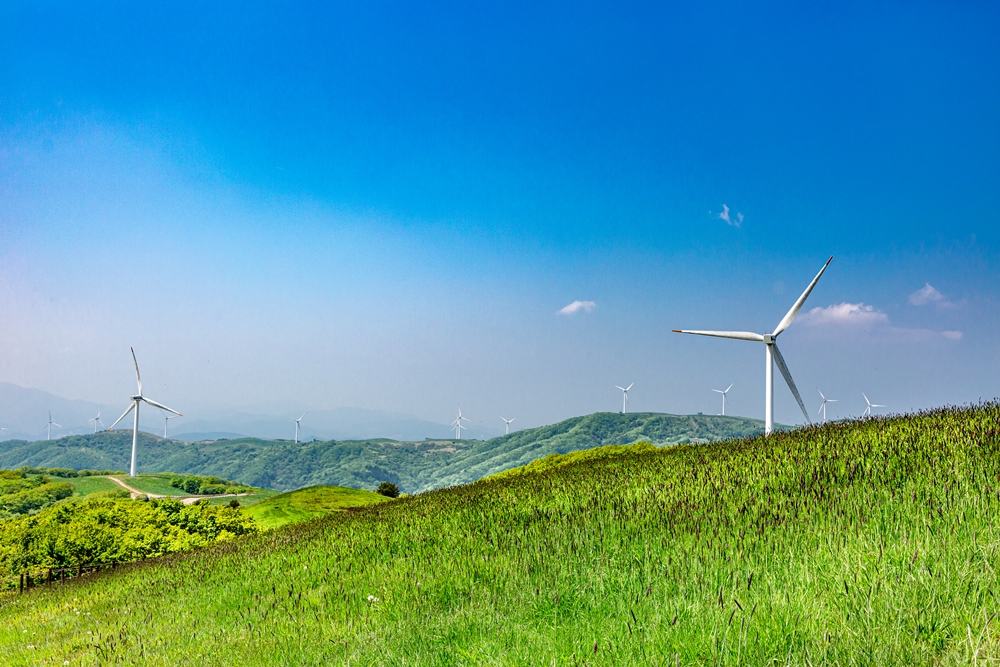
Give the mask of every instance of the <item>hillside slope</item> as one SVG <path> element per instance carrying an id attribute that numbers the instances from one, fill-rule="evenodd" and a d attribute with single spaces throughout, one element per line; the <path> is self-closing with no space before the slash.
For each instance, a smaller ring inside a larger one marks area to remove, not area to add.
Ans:
<path id="1" fill-rule="evenodd" d="M 1000 535 L 993 519 L 1000 510 L 1000 404 L 843 424 L 697 447 L 620 451 L 540 472 L 511 475 L 357 510 L 190 553 L 123 567 L 116 571 L 0 602 L 0 641 L 12 663 L 182 664 L 197 652 L 206 665 L 392 664 L 425 665 L 456 664 L 728 664 L 925 665 L 991 663 L 1000 658 L 996 618 Z"/>
<path id="2" fill-rule="evenodd" d="M 538 428 L 527 429 L 483 442 L 467 440 L 430 440 L 406 443 L 392 440 L 336 441 L 298 443 L 247 438 L 199 443 L 186 443 L 140 434 L 139 470 L 219 476 L 238 480 L 260 487 L 287 490 L 316 485 L 331 485 L 371 489 L 382 481 L 395 482 L 403 492 L 413 493 L 472 481 L 553 453 L 562 453 L 609 444 L 626 444 L 642 440 L 658 445 L 677 444 L 699 439 L 712 441 L 749 434 L 761 429 L 760 421 L 742 418 L 700 415 L 682 416 L 653 413 L 597 413 Z M 0 443 L 0 468 L 15 468 L 25 465 L 52 467 L 91 468 L 123 467 L 129 460 L 131 433 L 124 430 L 37 442 L 11 441 Z"/>

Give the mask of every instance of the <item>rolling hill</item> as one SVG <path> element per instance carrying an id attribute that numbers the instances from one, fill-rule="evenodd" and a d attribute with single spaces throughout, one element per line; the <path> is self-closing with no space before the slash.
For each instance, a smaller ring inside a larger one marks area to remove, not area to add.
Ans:
<path id="1" fill-rule="evenodd" d="M 10 664 L 183 664 L 196 657 L 212 665 L 339 664 L 732 665 L 922 665 L 991 664 L 1000 659 L 996 601 L 1000 462 L 1000 404 L 846 423 L 700 446 L 614 448 L 558 458 L 523 471 L 369 507 L 148 561 L 0 600 L 0 643 Z"/>
<path id="2" fill-rule="evenodd" d="M 683 416 L 654 413 L 597 413 L 567 420 L 554 425 L 522 430 L 486 441 L 462 440 L 399 441 L 384 439 L 298 443 L 250 438 L 191 443 L 163 439 L 142 432 L 140 439 L 139 469 L 151 472 L 166 471 L 237 479 L 258 487 L 287 490 L 316 485 L 331 485 L 370 489 L 383 480 L 396 483 L 403 492 L 412 493 L 469 482 L 520 465 L 549 454 L 570 452 L 608 444 L 626 444 L 642 440 L 660 445 L 719 440 L 758 432 L 762 422 L 745 418 L 698 415 Z M 24 466 L 84 468 L 120 468 L 128 462 L 132 434 L 126 430 L 33 442 L 9 441 L 0 443 L 0 469 Z"/>

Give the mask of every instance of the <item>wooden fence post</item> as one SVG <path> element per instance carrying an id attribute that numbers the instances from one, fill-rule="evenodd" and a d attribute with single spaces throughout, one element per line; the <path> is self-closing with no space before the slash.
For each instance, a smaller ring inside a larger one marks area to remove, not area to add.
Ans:
<path id="1" fill-rule="evenodd" d="M 21 573 L 19 579 L 19 594 L 23 594 L 25 589 L 24 584 L 24 573 Z"/>

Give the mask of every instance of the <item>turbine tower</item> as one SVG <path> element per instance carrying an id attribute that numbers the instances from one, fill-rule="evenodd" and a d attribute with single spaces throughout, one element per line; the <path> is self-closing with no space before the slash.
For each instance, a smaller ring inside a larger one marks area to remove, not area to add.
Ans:
<path id="1" fill-rule="evenodd" d="M 461 429 L 463 428 L 462 421 L 472 421 L 462 416 L 460 406 L 459 407 L 458 416 L 454 422 L 452 422 L 451 427 L 455 429 L 457 438 L 459 441 L 461 438 Z"/>
<path id="2" fill-rule="evenodd" d="M 725 411 L 727 400 L 727 394 L 729 390 L 730 390 L 734 383 L 731 384 L 725 391 L 721 390 L 714 389 L 711 391 L 722 394 L 722 416 L 725 416 Z"/>
<path id="3" fill-rule="evenodd" d="M 100 408 L 97 417 L 87 420 L 94 423 L 94 433 L 96 434 L 98 431 L 98 423 L 103 429 L 104 425 L 101 419 L 101 411 Z"/>
<path id="4" fill-rule="evenodd" d="M 865 394 L 862 392 L 868 406 L 862 416 L 863 418 L 871 416 L 871 412 L 872 408 L 882 408 L 887 407 L 886 405 L 876 404 L 872 404 Z"/>
<path id="5" fill-rule="evenodd" d="M 51 440 L 51 428 L 53 425 L 57 427 L 62 427 L 53 421 L 51 415 L 51 410 L 48 414 L 47 431 L 47 440 Z"/>
<path id="6" fill-rule="evenodd" d="M 166 413 L 162 413 L 164 414 L 164 433 L 163 438 L 167 440 L 168 424 L 168 420 L 177 417 L 177 415 L 170 415 Z"/>
<path id="7" fill-rule="evenodd" d="M 509 435 L 509 429 L 510 423 L 514 421 L 516 418 L 509 419 L 509 420 L 502 417 L 501 418 L 505 423 L 505 435 Z"/>
<path id="8" fill-rule="evenodd" d="M 823 393 L 817 388 L 818 391 L 822 399 L 822 403 L 820 407 L 817 412 L 818 414 L 821 410 L 823 414 L 823 423 L 826 424 L 827 420 L 826 407 L 828 402 L 839 402 L 839 399 L 827 399 Z"/>
<path id="9" fill-rule="evenodd" d="M 765 434 L 770 435 L 773 431 L 773 368 L 776 363 L 798 404 L 808 423 L 812 423 L 784 360 L 776 344 L 777 337 L 789 327 L 831 261 L 831 256 L 816 276 L 780 322 L 772 333 L 765 334 L 731 331 L 672 330 L 676 333 L 692 334 L 765 343 Z"/>
<path id="10" fill-rule="evenodd" d="M 286 419 L 293 421 L 295 424 L 295 438 L 294 442 L 297 444 L 299 440 L 300 434 L 300 422 L 308 413 L 308 411 L 299 417 L 301 418 L 295 419 L 286 417 Z"/>
<path id="11" fill-rule="evenodd" d="M 626 388 L 616 385 L 615 387 L 623 391 L 623 409 L 622 414 L 627 413 L 627 408 L 628 392 L 634 384 L 634 381 Z"/>
<path id="12" fill-rule="evenodd" d="M 138 390 L 137 394 L 131 397 L 132 402 L 128 409 L 107 429 L 109 431 L 130 413 L 134 410 L 133 438 L 131 454 L 130 477 L 136 476 L 136 464 L 137 442 L 139 411 L 140 403 L 145 402 L 152 406 L 179 416 L 183 416 L 182 414 L 157 402 L 143 396 L 141 379 L 136 359 L 133 348 L 130 348 L 132 354 L 135 367 Z"/>

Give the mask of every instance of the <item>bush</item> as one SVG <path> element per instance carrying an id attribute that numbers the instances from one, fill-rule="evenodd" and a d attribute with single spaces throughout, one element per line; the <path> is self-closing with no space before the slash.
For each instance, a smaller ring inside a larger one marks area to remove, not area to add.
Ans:
<path id="1" fill-rule="evenodd" d="M 210 495 L 222 494 L 226 492 L 226 485 L 215 483 L 202 483 L 200 486 L 199 494 Z"/>
<path id="2" fill-rule="evenodd" d="M 376 490 L 376 493 L 391 498 L 397 498 L 400 494 L 398 487 L 394 484 L 390 482 L 382 482 Z"/>
<path id="3" fill-rule="evenodd" d="M 235 509 L 240 507 L 240 503 L 239 503 L 238 499 L 234 498 L 228 503 L 228 506 Z"/>

